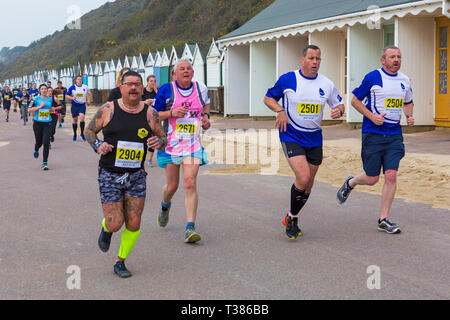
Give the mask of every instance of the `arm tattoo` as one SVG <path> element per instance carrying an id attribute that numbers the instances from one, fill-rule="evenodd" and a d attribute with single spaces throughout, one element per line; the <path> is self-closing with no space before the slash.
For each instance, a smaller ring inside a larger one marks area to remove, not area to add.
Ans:
<path id="1" fill-rule="evenodd" d="M 164 150 L 167 145 L 167 138 L 165 133 L 161 126 L 159 114 L 154 108 L 151 108 L 151 115 L 148 119 L 148 123 L 150 127 L 152 130 L 154 136 L 158 137 L 158 140 L 161 147 L 161 150 Z"/>
<path id="2" fill-rule="evenodd" d="M 97 134 L 102 130 L 103 126 L 103 116 L 105 111 L 109 108 L 109 104 L 105 104 L 97 111 L 94 117 L 90 122 L 88 125 L 87 130 L 85 130 L 85 135 L 86 139 L 91 146 L 94 144 L 97 139 Z"/>
<path id="3" fill-rule="evenodd" d="M 154 108 L 152 114 L 154 118 L 156 123 L 159 124 L 160 122 L 159 112 L 157 112 Z"/>

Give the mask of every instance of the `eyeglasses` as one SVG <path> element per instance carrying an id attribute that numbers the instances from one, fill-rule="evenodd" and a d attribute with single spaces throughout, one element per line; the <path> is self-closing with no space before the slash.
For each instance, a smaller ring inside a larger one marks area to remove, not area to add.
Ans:
<path id="1" fill-rule="evenodd" d="M 123 85 L 131 88 L 131 87 L 135 86 L 133 87 L 141 87 L 144 85 L 141 83 L 135 83 L 128 82 L 121 84 Z"/>

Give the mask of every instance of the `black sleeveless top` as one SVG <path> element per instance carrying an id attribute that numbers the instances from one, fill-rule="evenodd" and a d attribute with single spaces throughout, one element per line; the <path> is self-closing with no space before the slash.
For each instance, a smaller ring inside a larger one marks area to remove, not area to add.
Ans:
<path id="1" fill-rule="evenodd" d="M 114 100 L 114 112 L 113 117 L 106 127 L 103 128 L 104 141 L 113 146 L 113 151 L 100 158 L 99 166 L 110 172 L 123 173 L 132 173 L 144 168 L 144 163 L 146 158 L 147 148 L 147 140 L 153 135 L 147 119 L 148 105 L 145 105 L 142 111 L 137 114 L 133 114 L 126 112 L 119 107 L 118 100 Z"/>

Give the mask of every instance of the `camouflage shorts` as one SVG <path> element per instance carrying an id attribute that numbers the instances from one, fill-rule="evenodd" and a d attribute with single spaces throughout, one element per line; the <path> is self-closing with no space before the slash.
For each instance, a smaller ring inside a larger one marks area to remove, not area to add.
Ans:
<path id="1" fill-rule="evenodd" d="M 138 171 L 133 173 L 116 173 L 108 171 L 101 167 L 99 167 L 99 176 L 98 178 L 101 202 L 103 204 L 115 202 L 122 202 L 125 196 L 136 198 L 146 198 L 146 178 L 147 174 L 143 168 Z"/>

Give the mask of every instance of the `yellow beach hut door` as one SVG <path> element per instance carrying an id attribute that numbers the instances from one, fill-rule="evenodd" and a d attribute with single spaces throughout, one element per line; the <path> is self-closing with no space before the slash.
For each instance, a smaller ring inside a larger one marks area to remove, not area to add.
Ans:
<path id="1" fill-rule="evenodd" d="M 441 126 L 450 127 L 450 88 L 448 84 L 449 76 L 449 70 L 450 66 L 448 60 L 450 45 L 449 37 L 450 33 L 450 19 L 446 17 L 441 17 L 436 19 L 437 32 L 436 43 L 437 48 L 436 52 L 437 56 L 436 61 L 436 108 L 435 117 L 436 126 Z"/>

